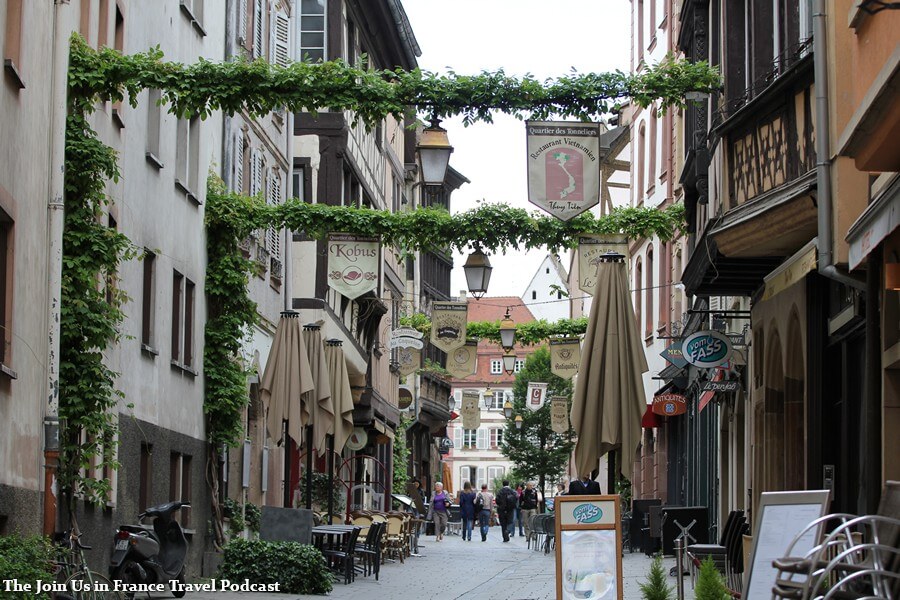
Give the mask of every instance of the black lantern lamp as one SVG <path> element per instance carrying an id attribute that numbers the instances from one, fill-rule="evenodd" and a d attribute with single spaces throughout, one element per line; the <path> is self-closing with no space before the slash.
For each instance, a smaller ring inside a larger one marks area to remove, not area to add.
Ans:
<path id="1" fill-rule="evenodd" d="M 446 130 L 440 127 L 438 118 L 433 118 L 430 126 L 422 131 L 417 148 L 422 174 L 423 183 L 427 186 L 436 186 L 443 185 L 453 147 L 450 145 Z"/>
<path id="2" fill-rule="evenodd" d="M 483 253 L 479 247 L 476 247 L 475 251 L 469 255 L 466 262 L 463 267 L 467 283 L 468 291 L 475 299 L 479 299 L 485 295 L 487 291 L 492 271 L 492 267 L 490 262 L 488 256 Z"/>
<path id="3" fill-rule="evenodd" d="M 507 308 L 506 313 L 503 319 L 500 323 L 499 330 L 501 341 L 501 345 L 506 352 L 510 352 L 514 346 L 515 342 L 516 328 L 515 322 L 511 319 L 509 307 Z"/>

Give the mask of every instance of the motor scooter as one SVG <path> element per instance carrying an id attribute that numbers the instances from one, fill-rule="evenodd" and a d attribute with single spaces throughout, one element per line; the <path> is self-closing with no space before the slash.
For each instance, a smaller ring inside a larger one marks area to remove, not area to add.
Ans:
<path id="1" fill-rule="evenodd" d="M 188 502 L 174 501 L 150 508 L 139 514 L 139 525 L 120 525 L 116 533 L 113 552 L 110 563 L 110 578 L 128 584 L 141 584 L 168 583 L 172 579 L 184 585 L 185 579 L 184 563 L 187 552 L 187 542 L 182 527 L 172 516 L 174 512 L 184 507 L 191 507 Z M 176 588 L 171 591 L 177 599 L 185 595 L 185 590 Z M 144 518 L 154 518 L 152 530 L 143 525 Z M 126 596 L 133 597 L 133 593 Z"/>

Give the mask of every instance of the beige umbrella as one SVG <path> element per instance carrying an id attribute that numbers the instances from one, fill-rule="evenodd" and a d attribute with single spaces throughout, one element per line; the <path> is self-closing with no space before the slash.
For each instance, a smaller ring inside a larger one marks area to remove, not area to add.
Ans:
<path id="1" fill-rule="evenodd" d="M 573 394 L 572 425 L 578 437 L 575 452 L 575 464 L 580 476 L 598 468 L 600 456 L 620 447 L 623 453 L 621 471 L 626 478 L 631 478 L 633 457 L 641 438 L 641 419 L 646 407 L 646 401 L 642 376 L 648 369 L 636 323 L 627 282 L 626 267 L 617 253 L 603 258 L 599 266 L 595 292 L 587 327 L 581 365 Z"/>
<path id="2" fill-rule="evenodd" d="M 353 413 L 354 406 L 344 354 L 342 348 L 336 343 L 329 342 L 325 349 L 325 353 L 330 380 L 334 410 L 334 448 L 338 453 L 342 451 L 354 428 Z"/>
<path id="3" fill-rule="evenodd" d="M 272 347 L 260 385 L 260 396 L 267 409 L 267 428 L 271 437 L 280 443 L 282 439 L 282 429 L 283 421 L 288 420 L 288 435 L 299 445 L 301 441 L 301 430 L 309 421 L 310 413 L 303 397 L 314 389 L 313 380 L 305 346 L 302 337 L 297 313 L 283 313 L 276 330 Z"/>
<path id="4" fill-rule="evenodd" d="M 307 395 L 309 411 L 313 430 L 312 445 L 320 456 L 326 452 L 326 436 L 334 433 L 333 429 L 335 420 L 329 372 L 320 330 L 317 325 L 308 325 L 303 327 L 303 335 L 315 389 Z"/>

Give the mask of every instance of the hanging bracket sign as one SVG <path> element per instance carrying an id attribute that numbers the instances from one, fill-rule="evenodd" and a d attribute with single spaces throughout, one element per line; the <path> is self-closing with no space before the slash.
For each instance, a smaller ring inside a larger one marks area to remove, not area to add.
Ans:
<path id="1" fill-rule="evenodd" d="M 466 344 L 448 353 L 446 367 L 453 377 L 458 378 L 464 378 L 476 373 L 477 342 L 473 341 L 467 341 Z"/>
<path id="2" fill-rule="evenodd" d="M 581 353 L 580 340 L 577 338 L 558 338 L 550 340 L 551 366 L 552 373 L 564 379 L 571 379 L 578 374 L 579 368 L 581 361 Z"/>
<path id="3" fill-rule="evenodd" d="M 658 415 L 665 416 L 675 416 L 683 414 L 687 411 L 687 401 L 685 396 L 678 394 L 667 393 L 658 395 L 654 397 L 652 407 L 652 412 Z"/>
<path id="4" fill-rule="evenodd" d="M 468 307 L 467 302 L 435 302 L 432 306 L 432 312 L 431 316 L 432 322 L 431 343 L 439 349 L 445 352 L 449 352 L 466 344 L 467 311 Z"/>
<path id="5" fill-rule="evenodd" d="M 568 221 L 599 203 L 600 195 L 600 125 L 595 123 L 557 122 L 530 122 L 526 122 L 527 138 L 528 191 L 529 201 L 560 220 Z"/>
<path id="6" fill-rule="evenodd" d="M 733 351 L 730 339 L 725 335 L 719 332 L 711 330 L 705 330 L 693 334 L 685 338 L 682 343 L 682 356 L 688 363 L 701 368 L 710 368 L 719 366 L 729 360 Z"/>
<path id="7" fill-rule="evenodd" d="M 551 406 L 551 430 L 558 434 L 565 434 L 569 429 L 569 415 L 568 398 L 565 396 L 554 396 L 550 398 Z"/>
<path id="8" fill-rule="evenodd" d="M 534 382 L 529 382 L 528 386 L 526 407 L 533 411 L 537 410 L 543 406 L 547 395 L 548 385 L 547 383 Z"/>
<path id="9" fill-rule="evenodd" d="M 462 425 L 463 429 L 473 430 L 478 429 L 481 423 L 481 417 L 479 403 L 480 393 L 475 390 L 463 390 L 461 407 L 460 411 L 462 418 Z"/>
<path id="10" fill-rule="evenodd" d="M 380 239 L 376 237 L 367 237 L 344 233 L 330 233 L 328 237 L 328 286 L 351 300 L 377 288 L 380 262 Z"/>
<path id="11" fill-rule="evenodd" d="M 603 255 L 612 250 L 625 256 L 625 265 L 629 264 L 629 249 L 628 238 L 623 235 L 578 235 L 578 284 L 580 289 L 591 296 L 595 293 L 597 277 L 597 271 Z"/>

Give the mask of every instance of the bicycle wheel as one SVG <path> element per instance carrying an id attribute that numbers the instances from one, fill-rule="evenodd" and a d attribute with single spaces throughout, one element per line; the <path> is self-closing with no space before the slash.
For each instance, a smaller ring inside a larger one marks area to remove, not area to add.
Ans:
<path id="1" fill-rule="evenodd" d="M 91 571 L 79 571 L 68 578 L 65 582 L 67 593 L 75 600 L 124 600 L 124 595 L 120 592 L 115 590 L 115 585 L 106 577 L 98 573 Z"/>

